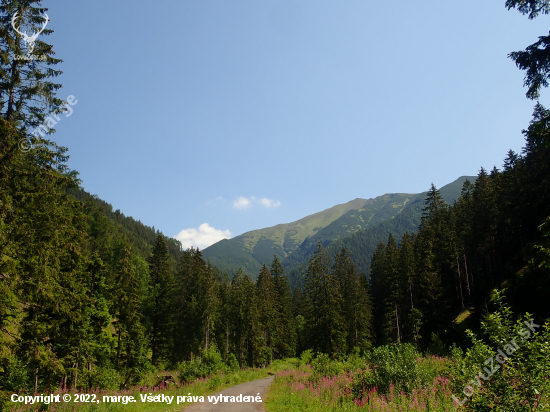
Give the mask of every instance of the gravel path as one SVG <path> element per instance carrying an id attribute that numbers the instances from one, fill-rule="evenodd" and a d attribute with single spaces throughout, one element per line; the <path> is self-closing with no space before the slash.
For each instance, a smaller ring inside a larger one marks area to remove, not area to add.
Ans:
<path id="1" fill-rule="evenodd" d="M 250 396 L 256 398 L 257 394 L 262 398 L 262 402 L 219 402 L 216 404 L 208 402 L 208 397 L 205 397 L 205 403 L 196 403 L 184 410 L 185 412 L 190 411 L 213 412 L 231 412 L 264 411 L 263 403 L 265 399 L 266 390 L 273 381 L 274 377 L 271 376 L 266 378 L 237 385 L 226 389 L 214 395 L 219 399 L 219 395 L 236 397 L 240 395 L 245 396 Z"/>

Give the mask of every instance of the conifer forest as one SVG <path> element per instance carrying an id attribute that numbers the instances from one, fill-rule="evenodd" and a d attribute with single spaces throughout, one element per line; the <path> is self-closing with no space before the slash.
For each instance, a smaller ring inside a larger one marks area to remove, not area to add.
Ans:
<path id="1" fill-rule="evenodd" d="M 67 166 L 68 148 L 57 145 L 53 127 L 42 133 L 34 132 L 53 117 L 62 117 L 71 107 L 59 97 L 62 85 L 61 60 L 47 41 L 48 27 L 35 42 L 31 54 L 45 59 L 20 59 L 27 51 L 22 35 L 11 28 L 15 12 L 39 32 L 47 9 L 37 0 L 1 0 L 0 13 L 0 411 L 31 410 L 69 410 L 69 404 L 37 402 L 31 405 L 13 401 L 12 394 L 80 393 L 127 394 L 146 392 L 206 396 L 236 384 L 274 375 L 262 407 L 270 411 L 388 410 L 431 411 L 469 410 L 526 411 L 550 409 L 550 112 L 538 99 L 550 76 L 550 34 L 521 51 L 510 52 L 509 58 L 525 76 L 526 96 L 534 105 L 531 123 L 525 125 L 523 151 L 503 154 L 502 167 L 479 171 L 476 178 L 465 180 L 458 198 L 450 204 L 432 183 L 419 208 L 420 225 L 412 229 L 395 226 L 373 250 L 367 266 L 359 263 L 370 246 L 359 238 L 347 243 L 316 242 L 306 260 L 290 268 L 275 250 L 255 274 L 242 268 L 233 273 L 211 263 L 198 248 L 184 249 L 180 242 L 122 213 L 103 200 L 86 192 L 77 172 Z M 504 7 L 531 20 L 550 13 L 549 0 L 506 0 Z M 70 405 L 74 410 L 168 410 L 169 405 L 105 403 Z M 501 369 L 492 371 L 486 362 L 489 357 Z"/>

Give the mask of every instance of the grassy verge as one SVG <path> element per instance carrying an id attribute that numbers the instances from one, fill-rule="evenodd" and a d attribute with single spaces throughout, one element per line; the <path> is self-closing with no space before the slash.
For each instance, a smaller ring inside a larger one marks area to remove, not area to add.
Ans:
<path id="1" fill-rule="evenodd" d="M 453 411 L 457 409 L 457 405 L 453 403 L 449 379 L 436 373 L 434 379 L 426 384 L 413 389 L 408 393 L 399 390 L 392 384 L 386 394 L 379 392 L 376 387 L 361 391 L 357 389 L 357 383 L 361 378 L 362 374 L 370 371 L 356 370 L 343 371 L 333 376 L 321 376 L 309 365 L 303 365 L 298 368 L 292 368 L 276 373 L 274 382 L 268 390 L 265 406 L 268 412 L 314 411 L 318 412 L 339 411 L 446 411 Z M 440 372 L 445 361 L 440 358 L 427 357 L 418 360 L 422 369 L 430 369 L 434 372 Z"/>
<path id="2" fill-rule="evenodd" d="M 183 410 L 189 404 L 188 402 L 176 404 L 177 396 L 192 396 L 197 397 L 210 395 L 229 387 L 242 383 L 264 378 L 291 367 L 291 363 L 282 361 L 276 361 L 267 368 L 246 369 L 231 373 L 222 372 L 212 375 L 208 378 L 200 378 L 190 383 L 162 385 L 156 387 L 138 386 L 122 391 L 95 390 L 86 392 L 92 400 L 94 394 L 99 403 L 86 402 L 88 403 L 60 402 L 52 403 L 48 405 L 43 404 L 25 405 L 21 403 L 7 402 L 5 412 L 33 412 L 44 411 L 53 412 L 86 411 L 102 412 L 113 411 L 135 412 L 158 411 L 166 412 Z M 154 396 L 161 395 L 174 397 L 172 403 L 162 402 L 142 402 L 139 395 L 150 395 Z M 103 396 L 121 396 L 120 402 L 103 402 Z M 69 394 L 74 401 L 75 391 L 60 391 L 53 393 L 62 395 Z M 121 400 L 132 395 L 136 402 L 123 404 Z M 205 402 L 209 401 L 205 397 Z"/>

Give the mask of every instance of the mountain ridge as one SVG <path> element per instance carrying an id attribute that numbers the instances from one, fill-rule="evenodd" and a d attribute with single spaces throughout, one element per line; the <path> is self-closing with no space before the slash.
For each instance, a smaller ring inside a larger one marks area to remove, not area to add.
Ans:
<path id="1" fill-rule="evenodd" d="M 250 231 L 230 239 L 224 239 L 202 250 L 203 256 L 215 266 L 233 275 L 240 267 L 255 279 L 263 263 L 270 264 L 275 254 L 279 257 L 288 272 L 309 258 L 316 244 L 320 241 L 325 247 L 333 242 L 344 239 L 360 231 L 375 227 L 396 217 L 410 205 L 420 198 L 424 199 L 426 191 L 418 194 L 402 193 L 388 193 L 370 199 L 358 198 L 309 215 L 290 223 L 283 223 L 269 227 Z M 462 176 L 454 181 L 442 187 L 442 196 L 450 204 L 459 197 L 463 182 L 467 179 L 475 182 L 475 176 Z M 407 229 L 416 223 L 418 213 L 415 209 L 414 218 L 406 224 Z"/>

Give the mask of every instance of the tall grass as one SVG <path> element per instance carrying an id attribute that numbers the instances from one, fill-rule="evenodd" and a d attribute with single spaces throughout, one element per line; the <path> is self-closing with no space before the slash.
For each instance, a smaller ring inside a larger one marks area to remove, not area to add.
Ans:
<path id="1" fill-rule="evenodd" d="M 302 365 L 298 368 L 285 370 L 277 373 L 273 384 L 268 391 L 265 405 L 268 412 L 293 411 L 405 411 L 453 411 L 457 409 L 451 398 L 452 392 L 449 378 L 441 374 L 448 360 L 439 357 L 429 356 L 413 360 L 419 376 L 415 378 L 416 387 L 397 385 L 390 381 L 384 391 L 379 390 L 378 386 L 357 387 L 363 384 L 365 376 L 377 376 L 373 368 L 377 370 L 385 366 L 371 364 L 362 369 L 353 370 L 344 364 L 343 371 L 333 376 L 324 376 L 309 365 Z M 386 376 L 384 371 L 380 376 Z M 412 376 L 409 372 L 408 377 Z"/>

